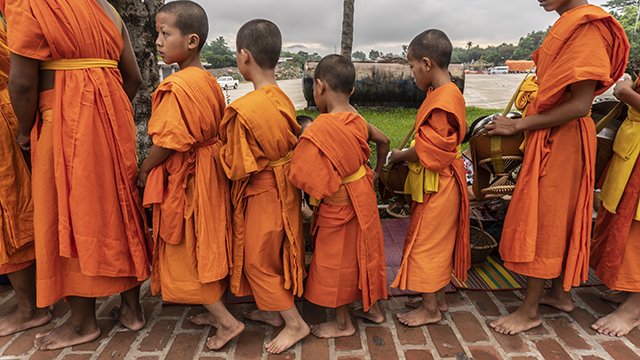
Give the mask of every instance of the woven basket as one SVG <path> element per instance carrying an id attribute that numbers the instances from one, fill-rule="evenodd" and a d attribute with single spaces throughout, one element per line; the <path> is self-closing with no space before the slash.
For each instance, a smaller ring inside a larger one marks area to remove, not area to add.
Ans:
<path id="1" fill-rule="evenodd" d="M 471 251 L 471 259 L 472 265 L 482 264 L 486 259 L 497 247 L 498 243 L 494 237 L 480 228 L 475 226 L 471 226 L 470 229 Z"/>

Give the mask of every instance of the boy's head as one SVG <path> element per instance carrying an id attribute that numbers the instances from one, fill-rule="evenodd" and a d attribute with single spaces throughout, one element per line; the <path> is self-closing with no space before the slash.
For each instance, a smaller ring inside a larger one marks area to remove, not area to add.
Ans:
<path id="1" fill-rule="evenodd" d="M 314 100 L 318 109 L 322 112 L 326 112 L 326 96 L 330 93 L 343 94 L 348 100 L 354 90 L 356 75 L 355 68 L 351 60 L 341 55 L 334 54 L 325 56 L 318 64 L 315 69 L 314 76 Z"/>
<path id="2" fill-rule="evenodd" d="M 431 29 L 423 32 L 416 36 L 411 42 L 408 49 L 408 60 L 417 85 L 421 90 L 425 91 L 430 87 L 436 73 L 440 72 L 444 72 L 448 73 L 448 67 L 450 63 L 452 51 L 452 43 L 443 31 L 435 29 Z"/>
<path id="3" fill-rule="evenodd" d="M 297 123 L 301 126 L 301 130 L 298 136 L 301 136 L 304 130 L 313 122 L 313 118 L 310 117 L 305 115 L 298 115 L 296 118 Z"/>
<path id="4" fill-rule="evenodd" d="M 160 8 L 156 15 L 156 28 L 158 35 L 156 42 L 159 54 L 166 63 L 180 63 L 188 58 L 194 53 L 199 53 L 206 41 L 209 29 L 207 16 L 205 10 L 199 5 L 192 1 L 185 1 L 181 0 L 167 3 Z"/>
<path id="5" fill-rule="evenodd" d="M 279 29 L 273 22 L 263 19 L 254 19 L 244 24 L 237 33 L 236 42 L 238 66 L 241 73 L 247 78 L 245 75 L 250 66 L 256 66 L 263 70 L 270 70 L 275 69 L 280 56 L 282 44 L 282 37 Z"/>
<path id="6" fill-rule="evenodd" d="M 544 8 L 547 12 L 555 11 L 561 14 L 569 10 L 579 6 L 587 4 L 589 2 L 586 0 L 538 0 L 540 6 Z"/>

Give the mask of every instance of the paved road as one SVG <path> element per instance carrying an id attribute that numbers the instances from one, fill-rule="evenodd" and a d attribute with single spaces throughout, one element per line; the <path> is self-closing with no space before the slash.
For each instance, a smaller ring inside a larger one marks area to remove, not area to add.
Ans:
<path id="1" fill-rule="evenodd" d="M 306 107 L 307 103 L 304 97 L 302 89 L 302 79 L 294 79 L 290 80 L 286 80 L 278 81 L 278 84 L 293 102 L 296 109 L 303 109 Z M 244 82 L 240 84 L 238 89 L 233 89 L 222 92 L 228 93 L 230 101 L 233 101 L 249 92 L 253 90 L 253 85 L 249 82 Z"/>

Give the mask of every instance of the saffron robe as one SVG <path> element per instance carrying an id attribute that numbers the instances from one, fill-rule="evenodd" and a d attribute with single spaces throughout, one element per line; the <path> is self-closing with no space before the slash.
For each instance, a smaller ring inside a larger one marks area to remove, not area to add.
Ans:
<path id="1" fill-rule="evenodd" d="M 528 131 L 526 135 L 526 143 L 523 163 L 506 217 L 500 244 L 500 252 L 507 268 L 523 275 L 543 279 L 554 279 L 564 273 L 563 287 L 566 291 L 587 279 L 589 262 L 589 244 L 591 233 L 596 138 L 594 121 L 588 116 L 553 128 Z M 598 82 L 594 96 L 603 92 L 622 76 L 627 63 L 629 45 L 622 27 L 613 17 L 597 6 L 584 5 L 565 12 L 551 28 L 540 49 L 535 52 L 533 57 L 536 64 L 539 89 L 538 95 L 526 111 L 529 116 L 547 111 L 567 100 L 569 85 L 584 80 L 594 80 Z"/>
<path id="2" fill-rule="evenodd" d="M 231 103 L 226 109 L 220 130 L 223 145 L 220 151 L 223 169 L 232 183 L 231 193 L 233 214 L 232 268 L 230 278 L 230 289 L 237 296 L 253 295 L 259 309 L 269 311 L 287 310 L 293 306 L 293 295 L 301 296 L 303 291 L 302 281 L 305 275 L 301 213 L 301 192 L 288 180 L 291 153 L 297 142 L 296 136 L 300 130 L 293 105 L 290 100 L 277 85 L 269 85 L 254 91 Z"/>
<path id="3" fill-rule="evenodd" d="M 459 151 L 459 146 L 465 136 L 467 130 L 466 121 L 466 110 L 463 95 L 452 82 L 429 92 L 417 114 L 415 126 L 415 148 L 421 164 L 425 169 L 437 174 L 437 191 L 424 194 L 422 202 L 413 201 L 410 223 L 404 246 L 402 262 L 392 287 L 424 293 L 434 293 L 445 287 L 451 280 L 452 267 L 458 279 L 465 281 L 467 272 L 471 265 L 469 229 L 469 202 L 466 183 L 466 172 Z M 424 187 L 418 187 L 419 191 L 424 191 Z"/>
<path id="4" fill-rule="evenodd" d="M 132 106 L 122 86 L 122 76 L 117 68 L 100 67 L 72 70 L 56 70 L 54 89 L 39 94 L 40 115 L 31 135 L 35 244 L 37 272 L 37 307 L 46 307 L 67 296 L 95 297 L 106 296 L 125 291 L 139 284 L 149 276 L 150 240 L 144 220 L 140 195 L 136 186 L 137 173 L 136 140 Z M 16 0 L 7 5 L 10 50 L 18 55 L 42 61 L 91 58 L 119 61 L 124 43 L 120 29 L 97 2 L 83 0 Z"/>
<path id="5" fill-rule="evenodd" d="M 370 153 L 368 142 L 368 127 L 365 119 L 356 113 L 321 114 L 304 132 L 293 154 L 289 178 L 293 184 L 313 197 L 322 201 L 316 214 L 315 229 L 315 246 L 305 290 L 305 298 L 316 305 L 336 308 L 361 299 L 366 312 L 374 302 L 387 297 L 384 240 L 373 183 L 373 174 L 367 164 Z"/>
<path id="6" fill-rule="evenodd" d="M 153 294 L 161 293 L 163 300 L 177 303 L 196 304 L 210 304 L 220 300 L 226 288 L 226 278 L 229 272 L 229 249 L 231 237 L 231 218 L 229 185 L 219 160 L 221 143 L 218 137 L 218 130 L 225 108 L 224 96 L 215 78 L 206 70 L 194 67 L 188 67 L 166 78 L 153 94 L 152 115 L 147 128 L 155 146 L 175 150 L 163 163 L 152 170 L 147 179 L 144 196 L 144 206 L 153 205 L 153 225 L 154 247 L 151 285 Z"/>

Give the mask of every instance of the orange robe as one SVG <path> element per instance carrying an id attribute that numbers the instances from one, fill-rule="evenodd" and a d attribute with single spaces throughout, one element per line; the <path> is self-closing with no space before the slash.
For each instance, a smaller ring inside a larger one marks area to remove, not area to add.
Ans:
<path id="1" fill-rule="evenodd" d="M 301 296 L 303 291 L 302 281 L 305 275 L 301 213 L 301 192 L 288 180 L 291 153 L 297 142 L 296 134 L 300 131 L 293 104 L 277 85 L 270 85 L 254 91 L 235 101 L 227 107 L 220 129 L 220 134 L 223 144 L 221 151 L 221 161 L 225 172 L 232 182 L 231 194 L 233 211 L 232 269 L 230 279 L 231 291 L 237 296 L 253 295 L 259 309 L 269 311 L 281 311 L 293 307 L 293 295 Z"/>
<path id="2" fill-rule="evenodd" d="M 614 213 L 607 210 L 605 206 L 601 206 L 598 212 L 598 216 L 594 230 L 591 251 L 591 265 L 596 271 L 597 276 L 611 289 L 632 292 L 640 292 L 640 222 L 637 218 L 640 196 L 640 162 L 637 158 L 633 169 L 624 189 L 620 201 L 615 209 L 611 209 Z M 635 90 L 640 92 L 640 86 Z M 638 146 L 637 139 L 636 144 L 631 146 Z"/>
<path id="3" fill-rule="evenodd" d="M 596 142 L 595 126 L 591 117 L 587 116 L 557 127 L 530 131 L 526 135 L 526 146 L 523 164 L 505 221 L 500 247 L 500 252 L 507 268 L 518 273 L 535 278 L 552 279 L 564 274 L 563 286 L 566 291 L 587 279 L 589 262 L 589 243 L 591 232 Z M 614 18 L 597 6 L 585 5 L 565 12 L 551 29 L 540 49 L 534 53 L 539 87 L 539 93 L 526 112 L 529 116 L 547 111 L 567 100 L 568 87 L 572 84 L 584 80 L 597 80 L 598 84 L 594 96 L 603 92 L 622 76 L 627 63 L 629 45 L 623 30 Z"/>
<path id="4" fill-rule="evenodd" d="M 469 223 L 469 203 L 466 182 L 466 173 L 458 148 L 467 131 L 465 102 L 462 94 L 454 84 L 450 83 L 429 92 L 418 112 L 416 122 L 415 148 L 422 167 L 438 174 L 438 191 L 424 194 L 423 203 L 413 202 L 410 224 L 404 246 L 402 262 L 396 278 L 391 287 L 423 293 L 433 293 L 445 287 L 451 280 L 452 267 L 458 278 L 464 281 L 471 264 L 470 256 Z"/>
<path id="5" fill-rule="evenodd" d="M 35 244 L 37 272 L 37 306 L 46 307 L 67 296 L 97 297 L 115 294 L 132 288 L 149 276 L 149 237 L 144 223 L 140 195 L 136 186 L 137 172 L 135 133 L 132 106 L 122 87 L 122 78 L 117 68 L 98 67 L 73 70 L 56 70 L 54 89 L 41 93 L 39 99 L 40 116 L 31 134 Z M 95 1 L 73 0 L 16 0 L 7 5 L 10 50 L 16 54 L 41 61 L 94 58 L 119 61 L 123 48 L 121 30 Z"/>
<path id="6" fill-rule="evenodd" d="M 205 70 L 194 67 L 188 67 L 165 79 L 154 93 L 152 115 L 148 125 L 149 133 L 155 145 L 176 151 L 163 163 L 152 170 L 148 177 L 144 195 L 144 206 L 153 205 L 153 225 L 154 247 L 152 279 L 151 283 L 153 295 L 161 292 L 163 300 L 179 303 L 196 304 L 210 304 L 220 300 L 226 288 L 226 278 L 229 272 L 228 249 L 231 237 L 231 219 L 229 185 L 219 160 L 221 143 L 218 137 L 218 130 L 225 108 L 224 96 L 215 78 Z"/>
<path id="7" fill-rule="evenodd" d="M 33 226 L 33 206 L 31 194 L 31 176 L 28 166 L 22 153 L 16 142 L 18 123 L 10 102 L 8 90 L 9 58 L 9 50 L 7 46 L 7 35 L 4 23 L 0 22 L 0 153 L 2 157 L 0 164 L 0 232 L 2 239 L 0 243 L 0 274 L 10 273 L 21 270 L 31 265 L 35 257 L 33 242 L 34 237 Z M 4 4 L 0 4 L 0 9 L 4 9 Z"/>
<path id="8" fill-rule="evenodd" d="M 316 214 L 315 229 L 315 248 L 305 290 L 305 298 L 311 302 L 326 307 L 336 308 L 362 299 L 365 312 L 377 301 L 387 297 L 384 240 L 373 183 L 373 175 L 367 164 L 370 153 L 368 142 L 368 127 L 365 119 L 356 113 L 321 114 L 304 132 L 293 154 L 289 178 L 293 184 L 313 197 L 322 201 Z"/>

